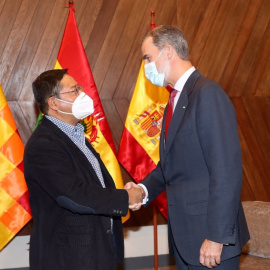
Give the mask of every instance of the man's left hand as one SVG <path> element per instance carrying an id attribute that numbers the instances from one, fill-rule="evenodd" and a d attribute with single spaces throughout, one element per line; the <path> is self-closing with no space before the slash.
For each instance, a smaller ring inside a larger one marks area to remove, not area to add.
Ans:
<path id="1" fill-rule="evenodd" d="M 208 268 L 213 268 L 220 264 L 221 260 L 221 255 L 223 247 L 223 244 L 221 243 L 214 242 L 207 239 L 206 238 L 202 245 L 200 251 L 200 263 Z"/>

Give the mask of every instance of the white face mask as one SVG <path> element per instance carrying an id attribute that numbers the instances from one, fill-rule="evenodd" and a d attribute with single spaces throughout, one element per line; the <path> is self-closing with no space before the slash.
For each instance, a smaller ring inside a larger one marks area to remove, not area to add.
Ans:
<path id="1" fill-rule="evenodd" d="M 92 98 L 89 97 L 89 96 L 82 92 L 83 93 L 80 93 L 74 101 L 73 103 L 61 99 L 55 98 L 58 100 L 65 103 L 72 104 L 72 113 L 64 112 L 60 110 L 58 110 L 58 111 L 64 114 L 68 114 L 73 115 L 78 119 L 80 120 L 90 115 L 94 112 L 94 106 Z"/>
<path id="2" fill-rule="evenodd" d="M 164 51 L 162 50 L 156 59 L 152 62 L 148 63 L 144 65 L 145 75 L 148 80 L 153 84 L 157 86 L 161 86 L 161 87 L 165 86 L 164 84 L 165 74 L 165 70 L 167 69 L 167 65 L 164 71 L 164 73 L 159 73 L 156 66 L 156 63 L 155 63 L 162 53 Z"/>

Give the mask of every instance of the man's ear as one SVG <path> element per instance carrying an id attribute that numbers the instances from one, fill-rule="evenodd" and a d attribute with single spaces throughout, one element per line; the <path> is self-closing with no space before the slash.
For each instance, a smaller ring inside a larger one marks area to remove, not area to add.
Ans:
<path id="1" fill-rule="evenodd" d="M 165 48 L 165 52 L 168 59 L 171 60 L 173 56 L 174 50 L 172 46 L 168 44 L 167 44 Z"/>
<path id="2" fill-rule="evenodd" d="M 48 104 L 49 108 L 55 111 L 57 111 L 59 108 L 57 102 L 57 101 L 54 96 L 52 96 L 48 98 Z"/>

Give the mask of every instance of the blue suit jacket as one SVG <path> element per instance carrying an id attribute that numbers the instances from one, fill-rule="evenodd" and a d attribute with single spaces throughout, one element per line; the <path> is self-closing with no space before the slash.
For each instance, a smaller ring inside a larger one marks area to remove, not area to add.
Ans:
<path id="1" fill-rule="evenodd" d="M 157 195 L 166 189 L 168 206 L 169 244 L 171 252 L 173 240 L 184 260 L 189 264 L 199 266 L 199 251 L 204 239 L 230 244 L 223 247 L 222 260 L 230 258 L 240 253 L 243 245 L 249 240 L 249 234 L 240 199 L 242 182 L 242 169 L 241 152 L 237 127 L 237 121 L 234 108 L 230 100 L 221 87 L 215 82 L 205 78 L 196 70 L 191 75 L 187 81 L 180 96 L 169 127 L 166 144 L 164 140 L 164 134 L 165 120 L 163 124 L 160 145 L 160 161 L 157 166 L 142 182 L 147 187 L 149 194 L 149 203 L 155 199 Z M 164 117 L 166 120 L 166 111 Z"/>

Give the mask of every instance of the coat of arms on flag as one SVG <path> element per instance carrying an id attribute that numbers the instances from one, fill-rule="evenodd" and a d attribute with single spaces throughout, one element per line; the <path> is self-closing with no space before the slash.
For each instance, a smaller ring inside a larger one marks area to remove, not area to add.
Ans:
<path id="1" fill-rule="evenodd" d="M 133 119 L 134 123 L 143 130 L 143 131 L 149 138 L 151 142 L 155 145 L 159 143 L 163 117 L 166 104 L 164 104 L 156 105 L 154 102 L 148 109 L 138 116 Z"/>

